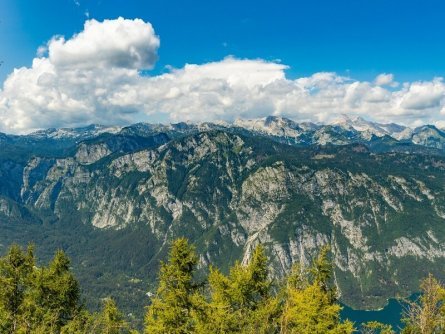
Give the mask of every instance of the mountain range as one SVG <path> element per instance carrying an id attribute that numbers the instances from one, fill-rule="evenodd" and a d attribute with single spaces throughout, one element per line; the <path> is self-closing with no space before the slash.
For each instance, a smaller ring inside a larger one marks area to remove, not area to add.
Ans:
<path id="1" fill-rule="evenodd" d="M 429 124 L 414 129 L 395 124 L 382 124 L 346 117 L 327 125 L 306 122 L 300 123 L 282 117 L 270 116 L 262 119 L 198 124 L 180 123 L 167 125 L 140 123 L 125 127 L 93 125 L 81 128 L 48 129 L 25 135 L 0 134 L 0 252 L 4 253 L 10 243 L 35 243 L 41 258 L 49 258 L 56 248 L 63 248 L 73 260 L 73 267 L 85 289 L 86 302 L 94 308 L 104 296 L 113 295 L 123 309 L 129 311 L 148 302 L 147 294 L 155 289 L 155 279 L 160 260 L 164 259 L 171 240 L 184 235 L 197 246 L 202 271 L 213 263 L 226 270 L 235 260 L 246 261 L 256 244 L 263 243 L 272 263 L 271 272 L 278 279 L 295 263 L 307 265 L 323 244 L 330 244 L 336 283 L 343 303 L 356 308 L 380 308 L 390 297 L 407 296 L 415 292 L 420 279 L 430 272 L 443 279 L 445 262 L 445 132 Z"/>
<path id="2" fill-rule="evenodd" d="M 425 125 L 413 128 L 393 123 L 384 124 L 368 121 L 360 117 L 351 117 L 345 115 L 329 124 L 318 124 L 310 122 L 303 122 L 299 123 L 283 117 L 271 116 L 251 120 L 238 119 L 231 123 L 222 121 L 214 123 L 181 123 L 164 125 L 160 124 L 139 123 L 128 127 L 92 125 L 79 128 L 63 128 L 59 129 L 53 128 L 38 131 L 22 136 L 9 136 L 0 132 L 0 140 L 4 141 L 37 140 L 62 140 L 69 141 L 74 140 L 79 141 L 96 137 L 105 134 L 132 134 L 144 136 L 151 133 L 158 132 L 172 133 L 176 132 L 184 134 L 198 131 L 243 129 L 258 134 L 287 139 L 288 143 L 304 145 L 319 145 L 334 144 L 339 145 L 357 142 L 370 142 L 379 138 L 389 137 L 401 143 L 410 143 L 427 147 L 443 149 L 445 141 L 445 131 L 432 125 Z"/>

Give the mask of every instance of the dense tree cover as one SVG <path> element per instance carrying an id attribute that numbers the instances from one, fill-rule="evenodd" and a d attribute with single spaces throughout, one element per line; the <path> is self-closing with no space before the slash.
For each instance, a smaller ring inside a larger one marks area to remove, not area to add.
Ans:
<path id="1" fill-rule="evenodd" d="M 351 321 L 340 319 L 341 306 L 337 302 L 337 292 L 332 282 L 332 269 L 328 248 L 323 248 L 310 267 L 294 266 L 283 282 L 274 283 L 268 270 L 268 262 L 263 247 L 259 246 L 253 251 L 247 264 L 235 263 L 227 275 L 211 266 L 207 279 L 197 279 L 197 270 L 199 259 L 192 245 L 184 238 L 173 241 L 167 262 L 161 264 L 158 289 L 151 299 L 146 313 L 144 334 L 209 334 L 253 333 L 266 334 L 346 334 L 359 332 L 365 334 L 395 334 L 391 326 L 375 322 L 369 322 L 356 329 Z M 58 251 L 47 266 L 37 266 L 33 246 L 26 249 L 13 245 L 5 256 L 0 259 L 0 333 L 37 334 L 90 334 L 97 333 L 112 334 L 137 333 L 129 325 L 113 300 L 108 298 L 104 300 L 101 312 L 91 313 L 83 305 L 80 298 L 80 288 L 70 269 L 70 261 L 62 251 Z M 402 334 L 426 334 L 445 333 L 445 287 L 430 274 L 421 284 L 421 294 L 418 300 L 409 302 L 404 316 Z"/>
<path id="2" fill-rule="evenodd" d="M 195 328 L 194 317 L 193 313 L 198 310 L 197 305 L 202 304 L 199 300 L 201 296 L 198 291 L 198 285 L 193 280 L 193 276 L 198 259 L 192 248 L 185 239 L 179 239 L 174 242 L 170 252 L 168 263 L 162 263 L 159 276 L 159 285 L 156 296 L 153 300 L 146 317 L 146 333 L 189 333 L 194 332 Z"/>
<path id="3" fill-rule="evenodd" d="M 58 251 L 50 263 L 46 266 L 38 267 L 36 263 L 33 247 L 29 247 L 25 250 L 14 244 L 5 256 L 0 259 L 0 333 L 28 334 L 85 333 L 104 333 L 113 334 L 130 332 L 122 314 L 120 313 L 112 300 L 105 300 L 102 312 L 91 314 L 83 306 L 80 299 L 80 289 L 78 283 L 70 269 L 70 261 L 62 251 Z"/>
<path id="4" fill-rule="evenodd" d="M 328 257 L 328 249 L 323 249 L 311 268 L 303 268 L 295 266 L 282 287 L 274 285 L 268 271 L 268 262 L 263 248 L 259 246 L 255 249 L 248 264 L 235 263 L 227 276 L 215 268 L 210 268 L 207 286 L 194 280 L 198 259 L 192 246 L 184 239 L 178 239 L 172 245 L 169 261 L 162 264 L 159 279 L 159 289 L 146 315 L 146 333 L 169 333 L 174 334 L 203 333 L 259 333 L 346 334 L 355 332 L 353 325 L 350 321 L 341 322 L 340 317 L 341 306 L 336 302 L 336 293 L 330 282 L 332 270 Z"/>

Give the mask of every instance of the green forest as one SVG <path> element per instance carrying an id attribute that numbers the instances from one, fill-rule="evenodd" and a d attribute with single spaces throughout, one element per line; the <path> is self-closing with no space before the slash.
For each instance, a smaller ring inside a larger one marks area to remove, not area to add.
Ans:
<path id="1" fill-rule="evenodd" d="M 135 328 L 119 310 L 112 298 L 104 299 L 102 309 L 98 312 L 90 312 L 83 303 L 79 284 L 71 270 L 69 258 L 62 251 L 58 251 L 46 266 L 38 266 L 32 245 L 24 249 L 17 245 L 12 245 L 7 254 L 0 259 L 0 332 L 25 334 L 88 333 L 116 334 L 120 333 L 171 334 L 237 333 L 282 334 L 323 334 L 374 333 L 387 334 L 399 332 L 406 334 L 426 334 L 445 333 L 445 287 L 431 275 L 424 279 L 419 288 L 422 294 L 414 301 L 409 301 L 402 317 L 403 329 L 393 328 L 389 325 L 373 322 L 363 324 L 358 327 L 350 321 L 340 318 L 341 307 L 332 277 L 332 265 L 329 259 L 329 248 L 323 248 L 309 267 L 294 265 L 288 276 L 279 281 L 271 278 L 267 257 L 261 245 L 254 250 L 248 264 L 235 263 L 226 275 L 217 268 L 211 266 L 206 277 L 198 276 L 199 258 L 194 247 L 183 237 L 172 242 L 167 262 L 161 263 L 156 294 L 147 294 L 147 303 L 143 328 Z"/>

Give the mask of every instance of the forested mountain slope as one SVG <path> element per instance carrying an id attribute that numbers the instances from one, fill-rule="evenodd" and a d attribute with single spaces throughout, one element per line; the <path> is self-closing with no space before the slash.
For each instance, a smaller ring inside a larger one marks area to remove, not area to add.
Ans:
<path id="1" fill-rule="evenodd" d="M 182 235 L 197 245 L 201 270 L 213 263 L 226 270 L 236 260 L 248 259 L 254 246 L 262 242 L 272 262 L 274 276 L 280 277 L 296 262 L 304 264 L 325 244 L 330 244 L 335 265 L 334 276 L 343 302 L 354 307 L 371 308 L 383 306 L 387 298 L 416 291 L 420 279 L 430 272 L 443 279 L 445 262 L 445 161 L 440 130 L 429 128 L 421 143 L 411 140 L 420 130 L 413 131 L 407 140 L 388 134 L 365 136 L 363 129 L 348 128 L 344 125 L 295 125 L 286 121 L 281 126 L 293 128 L 294 134 L 269 132 L 248 125 L 180 124 L 166 126 L 141 124 L 123 128 L 88 127 L 80 130 L 52 130 L 26 136 L 0 136 L 0 248 L 3 253 L 13 240 L 22 243 L 35 242 L 44 260 L 58 248 L 63 248 L 73 260 L 73 266 L 85 289 L 88 302 L 96 306 L 100 297 L 113 293 L 124 310 L 129 310 L 134 303 L 142 304 L 148 290 L 152 290 L 160 259 L 164 260 L 170 241 Z M 284 120 L 273 118 L 261 122 L 268 127 Z"/>

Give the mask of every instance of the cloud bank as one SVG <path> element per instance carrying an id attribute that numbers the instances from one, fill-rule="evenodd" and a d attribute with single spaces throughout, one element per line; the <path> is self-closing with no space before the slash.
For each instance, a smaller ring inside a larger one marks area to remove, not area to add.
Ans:
<path id="1" fill-rule="evenodd" d="M 238 59 L 231 56 L 219 61 L 202 64 L 188 64 L 179 69 L 170 69 L 168 73 L 154 76 L 143 75 L 139 71 L 154 68 L 160 41 L 151 24 L 138 19 L 132 20 L 119 18 L 100 22 L 93 20 L 86 21 L 83 31 L 69 39 L 57 36 L 50 40 L 46 46 L 38 49 L 38 56 L 33 61 L 32 66 L 16 69 L 7 78 L 0 93 L 0 131 L 12 133 L 25 133 L 39 128 L 81 126 L 89 123 L 112 124 L 127 124 L 142 121 L 198 121 L 233 120 L 237 118 L 254 118 L 269 115 L 281 115 L 297 120 L 327 122 L 341 114 L 357 115 L 381 122 L 397 122 L 413 126 L 428 123 L 445 126 L 445 83 L 441 77 L 428 81 L 397 83 L 392 74 L 385 73 L 370 81 L 359 81 L 332 73 L 316 73 L 311 76 L 292 79 L 286 78 L 287 65 L 258 59 Z"/>

